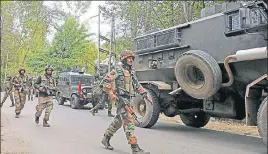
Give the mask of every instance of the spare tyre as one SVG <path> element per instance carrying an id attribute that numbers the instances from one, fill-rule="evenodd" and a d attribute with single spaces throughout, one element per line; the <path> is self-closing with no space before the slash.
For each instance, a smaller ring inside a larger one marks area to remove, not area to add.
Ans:
<path id="1" fill-rule="evenodd" d="M 262 137 L 263 141 L 264 144 L 267 145 L 267 101 L 268 97 L 266 97 L 262 102 L 259 108 L 257 116 L 257 126 L 260 137 Z"/>
<path id="2" fill-rule="evenodd" d="M 217 62 L 212 56 L 205 52 L 198 50 L 192 50 L 182 54 L 182 55 L 177 61 L 174 69 L 175 73 L 176 79 L 182 89 L 189 95 L 197 99 L 204 99 L 209 97 L 216 93 L 219 89 L 221 85 L 222 81 L 222 75 L 221 70 Z"/>
<path id="3" fill-rule="evenodd" d="M 160 104 L 157 96 L 154 92 L 154 91 L 150 89 L 146 89 L 150 98 L 152 98 L 152 103 L 149 102 L 144 100 L 140 95 L 138 95 L 132 99 L 131 104 L 133 110 L 137 117 L 137 120 L 139 121 L 139 125 L 135 120 L 135 124 L 137 127 L 146 128 L 150 128 L 155 125 L 159 118 L 160 112 Z"/>

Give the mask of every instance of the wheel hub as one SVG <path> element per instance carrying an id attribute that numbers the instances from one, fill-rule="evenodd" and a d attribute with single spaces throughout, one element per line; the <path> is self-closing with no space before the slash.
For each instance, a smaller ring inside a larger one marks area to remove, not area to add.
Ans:
<path id="1" fill-rule="evenodd" d="M 142 110 L 142 113 L 145 109 L 145 104 L 141 104 L 139 108 L 141 112 Z"/>
<path id="2" fill-rule="evenodd" d="M 204 76 L 201 70 L 195 66 L 191 65 L 187 65 L 189 66 L 186 66 L 185 70 L 186 78 L 187 83 L 188 81 L 189 86 L 190 86 L 194 89 L 200 89 L 204 86 L 205 82 Z"/>
<path id="3" fill-rule="evenodd" d="M 140 117 L 144 117 L 146 113 L 146 105 L 144 101 L 142 101 L 138 104 L 137 111 L 138 109 L 138 113 Z"/>

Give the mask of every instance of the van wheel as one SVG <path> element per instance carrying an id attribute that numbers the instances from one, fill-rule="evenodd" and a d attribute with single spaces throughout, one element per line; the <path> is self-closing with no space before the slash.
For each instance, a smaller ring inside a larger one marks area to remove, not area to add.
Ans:
<path id="1" fill-rule="evenodd" d="M 185 52 L 177 61 L 174 69 L 176 77 L 176 79 L 178 82 L 181 88 L 189 95 L 197 99 L 204 99 L 209 97 L 216 93 L 219 89 L 221 85 L 222 81 L 222 73 L 220 68 L 217 62 L 212 56 L 207 53 L 203 51 L 197 50 L 190 50 L 192 51 Z"/>
<path id="2" fill-rule="evenodd" d="M 208 123 L 210 119 L 210 115 L 206 114 L 208 113 L 202 112 L 194 112 L 196 113 L 185 114 L 181 114 L 180 117 L 183 123 L 187 126 L 198 128 L 203 127 Z"/>
<path id="3" fill-rule="evenodd" d="M 259 108 L 257 118 L 257 126 L 260 137 L 262 137 L 264 144 L 267 145 L 267 96 L 262 102 Z"/>
<path id="4" fill-rule="evenodd" d="M 70 105 L 71 103 L 71 108 L 75 109 L 79 108 L 80 104 L 80 101 L 78 96 L 74 94 L 71 96 Z"/>
<path id="5" fill-rule="evenodd" d="M 131 105 L 140 123 L 139 125 L 135 120 L 135 125 L 138 127 L 146 128 L 150 128 L 155 125 L 156 122 L 158 121 L 160 113 L 160 106 L 159 101 L 156 94 L 150 89 L 146 89 L 148 93 L 148 96 L 152 98 L 152 103 L 148 102 L 143 100 L 141 96 L 139 95 L 132 100 Z"/>

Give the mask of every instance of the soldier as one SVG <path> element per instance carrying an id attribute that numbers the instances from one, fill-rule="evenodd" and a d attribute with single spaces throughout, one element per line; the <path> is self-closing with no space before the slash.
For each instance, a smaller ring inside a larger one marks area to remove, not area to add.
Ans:
<path id="1" fill-rule="evenodd" d="M 13 83 L 15 91 L 14 90 L 15 104 L 15 108 L 16 118 L 19 118 L 21 111 L 24 107 L 26 100 L 26 94 L 28 90 L 26 85 L 28 82 L 28 77 L 29 76 L 25 75 L 26 71 L 23 67 L 19 69 L 19 75 L 15 76 L 13 79 Z"/>
<path id="2" fill-rule="evenodd" d="M 94 102 L 99 104 L 94 104 L 94 108 L 91 110 L 90 111 L 95 117 L 95 113 L 98 113 L 98 109 L 99 109 L 101 105 L 105 106 L 106 101 L 108 105 L 108 116 L 110 117 L 114 117 L 114 115 L 112 113 L 112 106 L 113 102 L 108 99 L 108 94 L 103 91 L 103 89 L 101 87 L 104 85 L 99 85 L 103 83 L 95 82 L 96 85 L 94 87 L 96 88 L 100 88 L 102 89 L 98 89 L 102 91 L 99 93 L 102 93 L 98 96 L 96 97 L 99 97 L 98 102 Z M 100 80 L 99 78 L 98 77 L 97 79 L 95 75 L 95 81 Z"/>
<path id="3" fill-rule="evenodd" d="M 97 102 L 93 102 L 96 104 L 93 104 L 94 106 L 92 110 L 89 111 L 95 116 L 95 113 L 98 113 L 98 109 L 99 109 L 101 105 L 105 106 L 106 101 L 108 105 L 108 116 L 110 117 L 114 117 L 114 115 L 112 113 L 112 106 L 113 102 L 108 99 L 108 94 L 103 91 L 102 88 L 103 85 L 102 84 L 103 82 L 102 81 L 104 77 L 104 74 L 108 73 L 106 72 L 107 73 L 99 72 L 100 73 L 95 75 L 95 79 L 93 80 L 95 80 L 94 85 L 95 91 L 99 91 L 101 92 L 97 94 L 96 97 L 98 97 Z M 97 67 L 95 67 L 95 71 L 97 71 Z M 96 66 L 97 64 L 97 62 L 99 61 L 95 61 Z"/>
<path id="4" fill-rule="evenodd" d="M 52 69 L 49 64 L 45 69 L 45 73 L 44 76 L 39 76 L 35 82 L 34 85 L 35 88 L 39 90 L 39 92 L 38 105 L 36 106 L 35 121 L 37 125 L 39 122 L 39 118 L 41 115 L 43 110 L 46 108 L 45 113 L 45 115 L 43 121 L 43 126 L 46 127 L 50 127 L 50 126 L 47 122 L 49 121 L 49 117 L 51 112 L 53 108 L 53 92 L 57 90 L 54 79 L 52 76 L 53 69 Z"/>
<path id="5" fill-rule="evenodd" d="M 32 75 L 29 80 L 29 84 L 28 97 L 28 101 L 31 101 L 29 100 L 33 101 L 33 97 L 34 85 L 33 87 L 34 84 Z"/>
<path id="6" fill-rule="evenodd" d="M 110 117 L 114 117 L 114 115 L 112 113 L 112 106 L 113 102 L 108 99 L 108 94 L 107 94 L 103 92 L 102 93 L 100 97 L 102 98 L 98 101 L 100 102 L 96 102 L 99 104 L 95 104 L 98 106 L 94 106 L 94 109 L 90 111 L 95 117 L 95 113 L 98 113 L 98 110 L 101 105 L 102 105 L 104 106 L 107 101 L 108 105 L 108 116 Z"/>
<path id="7" fill-rule="evenodd" d="M 0 105 L 1 108 L 3 104 L 6 100 L 8 96 L 10 96 L 11 104 L 10 108 L 11 107 L 15 106 L 14 105 L 13 92 L 13 90 L 12 77 L 10 76 L 8 76 L 5 83 L 4 89 L 5 93 L 2 101 Z"/>
<path id="8" fill-rule="evenodd" d="M 105 79 L 105 83 L 102 89 L 109 95 L 109 99 L 113 101 L 118 101 L 118 97 L 120 97 L 129 103 L 129 98 L 134 95 L 134 90 L 143 97 L 147 97 L 147 93 L 143 87 L 139 84 L 134 71 L 132 68 L 132 63 L 135 57 L 131 50 L 126 50 L 121 53 L 120 59 L 122 63 L 122 67 L 118 66 L 113 70 L 106 75 Z M 133 118 L 127 110 L 125 109 L 124 104 L 119 101 L 117 107 L 117 114 L 114 119 L 114 120 L 110 125 L 106 131 L 105 130 L 104 136 L 101 142 L 108 150 L 113 150 L 113 148 L 109 142 L 111 138 L 122 125 L 123 124 L 124 131 L 129 144 L 131 145 L 132 153 L 135 154 L 148 154 L 151 152 L 146 152 L 138 146 L 136 136 L 135 138 L 134 131 L 135 127 Z"/>

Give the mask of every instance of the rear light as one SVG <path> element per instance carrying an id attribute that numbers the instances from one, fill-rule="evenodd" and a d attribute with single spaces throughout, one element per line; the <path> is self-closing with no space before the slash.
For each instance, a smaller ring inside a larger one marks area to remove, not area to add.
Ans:
<path id="1" fill-rule="evenodd" d="M 81 91 L 81 81 L 79 79 L 78 86 L 78 90 L 77 90 L 80 97 L 82 96 Z"/>

